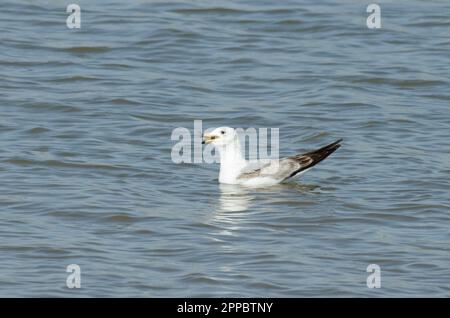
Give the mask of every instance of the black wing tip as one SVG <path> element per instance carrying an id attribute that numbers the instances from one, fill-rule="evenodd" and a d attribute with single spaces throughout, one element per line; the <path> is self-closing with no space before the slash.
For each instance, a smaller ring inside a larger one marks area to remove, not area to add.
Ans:
<path id="1" fill-rule="evenodd" d="M 325 146 L 315 150 L 307 153 L 308 154 L 314 154 L 326 152 L 330 151 L 333 152 L 341 146 L 341 142 L 343 141 L 343 138 L 341 138 L 337 140 L 336 141 Z"/>
<path id="2" fill-rule="evenodd" d="M 341 147 L 340 141 L 341 143 L 343 139 L 341 139 L 328 145 L 314 151 L 309 152 L 308 155 L 312 157 L 314 161 L 317 161 L 313 164 L 315 164 L 321 161 L 330 155 L 334 152 L 339 148 Z"/>
<path id="3" fill-rule="evenodd" d="M 326 153 L 325 158 L 327 157 L 335 151 L 342 146 L 341 143 L 343 140 L 343 138 L 341 138 L 336 141 L 318 150 L 311 152 L 314 153 Z"/>
<path id="4" fill-rule="evenodd" d="M 331 147 L 337 145 L 341 146 L 341 144 L 339 143 L 343 142 L 343 138 L 339 138 L 339 139 L 332 143 L 324 147 L 324 148 Z"/>
<path id="5" fill-rule="evenodd" d="M 292 173 L 290 177 L 294 176 L 300 172 L 304 170 L 308 169 L 314 166 L 325 159 L 333 153 L 339 148 L 342 147 L 340 143 L 344 140 L 341 138 L 336 141 L 319 149 L 306 153 L 302 155 L 298 155 L 290 158 L 295 160 L 299 160 L 306 157 L 310 159 L 310 162 L 293 173 Z"/>

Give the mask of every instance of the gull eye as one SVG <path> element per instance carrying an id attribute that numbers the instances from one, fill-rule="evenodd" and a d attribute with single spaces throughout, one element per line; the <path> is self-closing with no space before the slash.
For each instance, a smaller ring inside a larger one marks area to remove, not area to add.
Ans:
<path id="1" fill-rule="evenodd" d="M 223 131 L 222 129 L 221 134 L 224 135 L 225 133 L 224 129 Z"/>

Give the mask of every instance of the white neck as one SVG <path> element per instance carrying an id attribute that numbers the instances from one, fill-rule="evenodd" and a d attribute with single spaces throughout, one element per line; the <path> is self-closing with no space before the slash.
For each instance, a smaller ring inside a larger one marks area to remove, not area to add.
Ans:
<path id="1" fill-rule="evenodd" d="M 239 141 L 237 137 L 235 137 L 234 141 L 228 144 L 223 146 L 217 147 L 220 155 L 220 165 L 219 182 L 222 183 L 231 183 L 229 184 L 237 183 L 237 178 L 240 173 L 242 168 L 246 165 L 246 161 L 243 157 L 241 153 L 241 147 Z"/>

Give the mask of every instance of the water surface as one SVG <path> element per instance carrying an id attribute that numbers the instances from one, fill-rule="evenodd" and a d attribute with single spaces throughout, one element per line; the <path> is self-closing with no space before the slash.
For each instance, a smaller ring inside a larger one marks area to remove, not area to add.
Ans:
<path id="1" fill-rule="evenodd" d="M 237 296 L 306 297 L 330 296 L 347 297 L 450 296 L 449 200 L 450 122 L 450 4 L 446 1 L 378 1 L 382 9 L 382 29 L 370 30 L 365 26 L 366 6 L 358 1 L 239 1 L 77 1 L 82 10 L 81 30 L 66 28 L 65 1 L 1 1 L 0 7 L 0 296 L 111 297 Z M 221 126 L 280 128 L 281 156 L 309 150 L 344 137 L 343 147 L 296 182 L 264 189 L 246 190 L 217 184 L 218 166 L 206 164 L 176 164 L 171 161 L 171 131 L 179 126 L 193 130 L 193 120 L 201 119 L 205 128 Z M 382 288 L 374 290 L 366 287 L 367 265 L 378 264 L 382 271 Z M 70 290 L 65 285 L 68 264 L 80 265 L 82 289 Z"/>

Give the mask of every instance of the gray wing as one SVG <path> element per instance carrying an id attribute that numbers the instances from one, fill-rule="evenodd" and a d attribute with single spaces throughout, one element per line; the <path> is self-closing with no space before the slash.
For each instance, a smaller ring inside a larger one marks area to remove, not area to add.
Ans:
<path id="1" fill-rule="evenodd" d="M 247 167 L 242 172 L 237 178 L 241 180 L 246 180 L 259 177 L 269 177 L 280 181 L 286 179 L 290 177 L 297 171 L 301 168 L 301 163 L 297 160 L 289 158 L 285 158 L 278 161 L 278 165 L 276 161 L 272 161 L 264 164 L 259 168 L 252 170 Z"/>
<path id="2" fill-rule="evenodd" d="M 284 158 L 278 161 L 275 160 L 265 164 L 257 168 L 249 167 L 251 166 L 246 167 L 238 177 L 238 179 L 243 180 L 259 177 L 269 177 L 281 181 L 293 177 L 301 172 L 306 170 L 312 167 L 326 158 L 339 148 L 342 139 L 339 140 L 322 148 L 303 154 Z"/>

